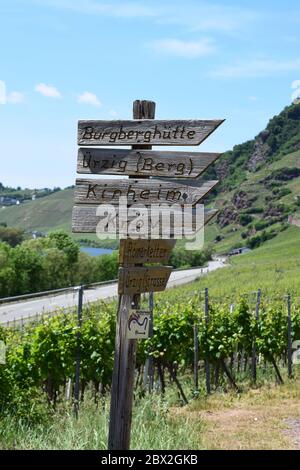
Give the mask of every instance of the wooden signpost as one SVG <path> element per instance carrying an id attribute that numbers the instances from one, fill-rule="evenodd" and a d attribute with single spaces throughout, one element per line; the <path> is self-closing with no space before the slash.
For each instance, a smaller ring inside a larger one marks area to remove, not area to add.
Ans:
<path id="1" fill-rule="evenodd" d="M 150 263 L 167 263 L 170 257 L 176 242 L 176 240 L 172 239 L 140 239 L 134 240 L 128 239 L 120 240 L 119 257 L 119 263 L 122 265 L 126 265 Z"/>
<path id="2" fill-rule="evenodd" d="M 79 174 L 93 175 L 116 175 L 129 176 L 129 179 L 77 179 L 75 190 L 75 204 L 72 217 L 72 231 L 79 233 L 93 233 L 120 236 L 118 293 L 119 299 L 112 384 L 108 446 L 109 450 L 125 450 L 130 448 L 130 438 L 136 349 L 137 339 L 146 338 L 153 329 L 151 312 L 140 310 L 140 293 L 161 291 L 166 288 L 172 269 L 168 266 L 143 266 L 148 263 L 167 263 L 176 242 L 175 237 L 182 232 L 181 208 L 188 204 L 191 208 L 204 198 L 216 185 L 217 181 L 202 181 L 197 178 L 221 155 L 216 153 L 166 151 L 152 151 L 152 145 L 200 145 L 224 120 L 155 120 L 155 102 L 136 100 L 133 105 L 133 120 L 121 121 L 78 121 L 78 143 L 81 147 L 78 151 L 77 170 Z M 151 232 L 142 235 L 143 224 L 151 226 L 155 223 L 159 225 L 165 221 L 170 205 L 173 209 L 170 233 L 162 239 Z M 192 209 L 191 234 L 200 229 L 216 214 L 215 210 L 205 211 L 201 226 L 196 228 Z M 133 146 L 129 149 L 94 148 L 96 146 L 123 146 Z M 137 236 L 133 236 L 132 223 L 137 221 Z M 151 206 L 151 215 L 144 214 L 144 210 Z M 107 215 L 108 207 L 113 209 L 112 214 Z"/>
<path id="3" fill-rule="evenodd" d="M 198 145 L 206 139 L 224 120 L 168 120 L 138 119 L 133 120 L 113 121 L 101 121 L 95 120 L 83 121 L 79 121 L 78 126 L 78 144 L 86 146 L 92 145 L 97 146 L 106 145 L 110 146 L 119 145 L 174 145 L 178 146 L 185 145 Z"/>
<path id="4" fill-rule="evenodd" d="M 119 204 L 121 196 L 127 197 L 127 203 L 143 204 L 174 203 L 195 205 L 205 196 L 209 193 L 218 182 L 216 180 L 205 182 L 201 187 L 186 186 L 178 183 L 164 182 L 162 180 L 150 179 L 99 179 L 95 180 L 89 179 L 77 179 L 75 190 L 75 203 L 82 204 L 102 204 L 106 203 L 113 204 Z"/>
<path id="5" fill-rule="evenodd" d="M 144 176 L 165 177 L 188 178 L 195 178 L 201 175 L 221 154 L 213 153 L 166 151 L 134 150 L 89 148 L 80 148 L 78 152 L 77 172 L 83 174 L 116 175 L 126 175 L 136 177 Z"/>
<path id="6" fill-rule="evenodd" d="M 72 224 L 72 231 L 75 233 L 96 233 L 98 225 L 105 216 L 97 214 L 97 206 L 83 205 L 76 205 L 73 207 Z M 126 213 L 121 215 L 117 207 L 116 211 L 116 215 L 109 218 L 109 223 L 106 227 L 106 235 L 117 235 L 123 232 L 127 233 L 127 229 L 128 225 L 134 217 L 134 215 L 125 217 Z M 204 226 L 219 212 L 216 210 L 205 210 L 204 217 Z M 163 208 L 155 210 L 152 213 L 155 219 L 160 215 L 162 218 L 167 210 Z M 177 232 L 182 230 L 181 225 Z M 174 235 L 175 229 L 170 232 Z M 181 211 L 177 214 L 183 216 Z M 151 223 L 151 218 L 149 215 L 149 223 Z M 192 229 L 195 230 L 197 226 L 193 226 Z M 200 230 L 202 227 L 199 227 Z"/>
<path id="7" fill-rule="evenodd" d="M 160 266 L 158 267 L 120 267 L 119 271 L 118 294 L 139 294 L 145 292 L 156 292 L 165 290 L 173 267 Z"/>

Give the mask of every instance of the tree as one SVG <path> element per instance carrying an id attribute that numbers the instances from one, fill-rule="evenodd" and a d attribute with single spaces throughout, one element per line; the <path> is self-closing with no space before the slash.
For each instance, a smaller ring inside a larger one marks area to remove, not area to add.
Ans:
<path id="1" fill-rule="evenodd" d="M 49 232 L 49 240 L 53 243 L 52 247 L 53 246 L 64 252 L 66 254 L 69 265 L 71 265 L 77 262 L 80 249 L 78 244 L 65 232 L 61 230 L 57 230 L 59 231 Z"/>
<path id="2" fill-rule="evenodd" d="M 22 244 L 12 249 L 12 258 L 17 275 L 16 278 L 16 282 L 15 295 L 28 293 L 40 291 L 43 280 L 43 271 L 42 256 L 37 251 L 33 249 L 29 249 L 25 244 Z"/>
<path id="3" fill-rule="evenodd" d="M 0 297 L 6 297 L 14 294 L 14 292 L 16 281 L 16 273 L 14 264 L 12 258 L 12 253 L 13 249 L 6 243 L 0 243 Z"/>
<path id="4" fill-rule="evenodd" d="M 24 230 L 14 227 L 10 227 L 0 226 L 0 241 L 7 242 L 9 245 L 13 247 L 21 243 L 24 239 Z"/>
<path id="5" fill-rule="evenodd" d="M 71 271 L 68 264 L 67 255 L 57 248 L 52 247 L 44 251 L 44 255 L 42 259 L 43 277 L 41 286 L 42 290 L 46 290 L 57 289 L 63 287 L 72 285 L 72 276 Z"/>

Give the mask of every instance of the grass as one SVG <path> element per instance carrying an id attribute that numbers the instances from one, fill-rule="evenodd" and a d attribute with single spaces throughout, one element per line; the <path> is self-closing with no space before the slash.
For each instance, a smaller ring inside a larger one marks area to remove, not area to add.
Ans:
<path id="1" fill-rule="evenodd" d="M 276 385 L 262 380 L 256 388 L 249 388 L 246 381 L 244 385 L 244 393 L 238 394 L 230 390 L 213 392 L 208 398 L 201 392 L 198 398 L 193 399 L 190 390 L 190 400 L 187 406 L 178 406 L 178 401 L 175 397 L 175 390 L 168 386 L 166 398 L 162 399 L 158 392 L 141 397 L 135 396 L 131 440 L 131 449 L 162 450 L 224 450 L 237 449 L 241 450 L 252 449 L 258 450 L 291 449 L 300 449 L 300 374 L 299 369 L 294 380 L 286 380 L 285 385 Z M 103 399 L 97 406 L 91 397 L 87 396 L 81 405 L 78 420 L 73 417 L 71 402 L 60 403 L 56 411 L 41 423 L 30 423 L 11 416 L 6 416 L 0 420 L 0 450 L 7 450 L 88 450 L 104 450 L 107 446 L 109 407 L 109 399 Z M 184 386 L 187 387 L 189 381 L 184 381 Z"/>
<path id="2" fill-rule="evenodd" d="M 206 449 L 231 450 L 251 450 L 300 449 L 299 433 L 300 429 L 300 379 L 278 386 L 270 384 L 258 389 L 252 389 L 241 395 L 231 393 L 215 394 L 204 400 L 194 401 L 191 405 L 183 409 L 174 410 L 175 415 L 184 416 L 188 419 L 193 419 L 195 423 L 199 420 L 203 422 L 204 430 L 201 437 L 201 445 Z"/>
<path id="3" fill-rule="evenodd" d="M 253 294 L 258 288 L 262 289 L 263 296 L 279 297 L 281 298 L 289 292 L 294 297 L 294 301 L 300 302 L 300 228 L 292 226 L 264 244 L 260 247 L 246 254 L 233 257 L 229 260 L 230 266 L 215 271 L 203 276 L 196 281 L 185 286 L 175 288 L 156 295 L 173 299 L 203 291 L 205 287 L 209 288 L 210 296 L 219 300 L 227 298 L 231 301 L 235 301 L 238 295 L 243 294 Z"/>
<path id="4" fill-rule="evenodd" d="M 70 404 L 61 404 L 57 411 L 43 423 L 35 424 L 29 424 L 10 416 L 0 420 L 0 449 L 5 450 L 11 449 L 26 450 L 67 450 L 71 449 L 78 450 L 88 449 L 95 450 L 107 449 L 107 443 L 109 408 L 108 399 L 97 406 L 90 397 L 81 404 L 78 421 L 74 418 Z M 202 424 L 201 420 L 195 423 L 192 417 L 176 416 L 170 412 L 168 405 L 155 393 L 153 396 L 137 399 L 134 408 L 131 441 L 131 448 L 152 450 L 167 449 L 198 449 L 202 447 L 198 440 L 202 430 Z"/>

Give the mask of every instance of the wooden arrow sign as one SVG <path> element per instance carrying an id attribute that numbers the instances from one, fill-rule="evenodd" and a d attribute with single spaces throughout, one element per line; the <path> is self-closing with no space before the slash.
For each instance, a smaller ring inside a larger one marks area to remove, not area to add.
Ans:
<path id="1" fill-rule="evenodd" d="M 186 178 L 196 178 L 218 159 L 221 154 L 217 153 L 187 152 L 169 151 L 163 152 L 163 151 L 115 149 L 79 148 L 78 153 L 77 172 L 83 174 L 122 175 L 135 176 L 133 177 L 144 176 Z"/>
<path id="2" fill-rule="evenodd" d="M 172 267 L 128 267 L 130 268 L 121 267 L 119 269 L 119 273 L 118 294 L 135 294 L 147 292 L 156 292 L 165 290 L 169 278 L 172 271 Z"/>
<path id="3" fill-rule="evenodd" d="M 142 120 L 122 120 L 110 121 L 86 120 L 78 122 L 78 144 L 87 146 L 94 145 L 100 146 L 105 145 L 113 146 L 116 145 L 174 145 L 178 146 L 185 145 L 198 145 L 206 139 L 224 120 L 164 120 L 144 119 Z"/>
<path id="4" fill-rule="evenodd" d="M 181 205 L 188 204 L 194 205 L 206 196 L 218 182 L 217 180 L 207 181 L 200 187 L 185 186 L 178 183 L 164 182 L 166 181 L 151 179 L 102 179 L 95 180 L 83 179 L 77 179 L 75 190 L 75 203 L 84 204 L 97 204 L 106 203 L 116 205 L 120 203 L 120 197 L 126 197 L 127 205 L 134 204 L 141 204 L 146 205 L 164 203 L 176 203 Z"/>
<path id="5" fill-rule="evenodd" d="M 173 239 L 139 239 L 135 240 L 129 239 L 120 239 L 119 258 L 119 263 L 125 265 L 151 263 L 167 263 L 171 255 L 173 249 L 177 241 Z"/>
<path id="6" fill-rule="evenodd" d="M 97 214 L 98 206 L 79 205 L 73 207 L 72 218 L 72 233 L 96 233 L 110 235 L 117 235 L 121 233 L 127 233 L 129 224 L 136 218 L 134 216 L 126 218 L 128 215 L 126 209 L 126 214 L 120 213 L 117 206 L 115 210 L 115 214 L 108 217 L 108 221 L 105 227 L 105 232 L 100 222 L 106 218 L 102 215 Z M 174 211 L 174 221 L 179 220 L 178 224 L 172 227 L 171 231 L 171 235 L 182 233 L 182 212 L 180 212 L 176 218 L 176 211 Z M 217 210 L 204 211 L 204 225 L 208 223 L 216 214 Z M 168 215 L 166 210 L 162 209 L 158 209 L 151 215 L 156 219 L 159 215 L 161 220 Z M 194 223 L 192 230 L 199 229 L 199 230 L 203 227 L 196 227 Z M 151 217 L 148 218 L 149 224 L 151 224 Z M 141 236 L 143 240 L 149 237 Z M 189 235 L 187 229 L 184 234 Z"/>

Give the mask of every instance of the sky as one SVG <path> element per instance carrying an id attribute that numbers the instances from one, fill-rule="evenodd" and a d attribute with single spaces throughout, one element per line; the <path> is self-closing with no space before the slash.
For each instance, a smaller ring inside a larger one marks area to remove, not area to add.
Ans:
<path id="1" fill-rule="evenodd" d="M 300 1 L 255 0 L 247 1 L 155 0 L 143 1 L 109 0 L 0 0 L 0 180 L 4 185 L 34 188 L 59 186 L 64 187 L 74 184 L 76 176 L 77 142 L 77 120 L 82 119 L 132 119 L 132 102 L 136 99 L 148 99 L 156 102 L 156 119 L 227 119 L 201 146 L 189 150 L 222 152 L 257 135 L 266 125 L 269 119 L 300 94 Z"/>

